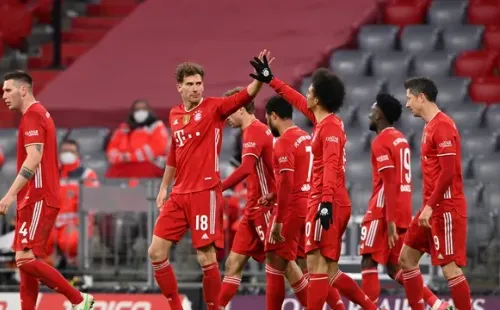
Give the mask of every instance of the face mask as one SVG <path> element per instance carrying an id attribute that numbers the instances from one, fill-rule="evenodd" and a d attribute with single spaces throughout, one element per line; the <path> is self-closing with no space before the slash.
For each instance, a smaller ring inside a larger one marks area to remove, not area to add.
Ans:
<path id="1" fill-rule="evenodd" d="M 145 110 L 138 110 L 133 113 L 134 120 L 138 123 L 142 123 L 147 119 L 149 115 L 149 111 Z"/>
<path id="2" fill-rule="evenodd" d="M 74 153 L 70 152 L 62 152 L 60 155 L 60 160 L 63 165 L 69 165 L 73 164 L 77 161 L 77 157 Z"/>

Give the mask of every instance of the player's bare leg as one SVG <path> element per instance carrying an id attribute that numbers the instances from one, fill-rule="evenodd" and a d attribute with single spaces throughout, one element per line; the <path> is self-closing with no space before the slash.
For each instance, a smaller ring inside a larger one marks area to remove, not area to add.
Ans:
<path id="1" fill-rule="evenodd" d="M 399 262 L 402 270 L 403 283 L 406 294 L 410 305 L 413 310 L 424 310 L 425 306 L 423 296 L 423 287 L 424 285 L 422 276 L 420 271 L 419 262 L 423 254 L 421 251 L 412 248 L 405 244 L 404 244 L 400 254 Z"/>
<path id="2" fill-rule="evenodd" d="M 464 275 L 462 270 L 455 262 L 451 262 L 446 265 L 442 266 L 443 275 L 447 279 L 453 301 L 456 308 L 462 310 L 468 310 L 472 309 L 471 304 L 470 289 L 467 280 Z"/>
<path id="3" fill-rule="evenodd" d="M 153 235 L 151 244 L 148 250 L 149 256 L 153 265 L 155 278 L 162 293 L 167 299 L 172 310 L 182 310 L 182 307 L 178 290 L 177 281 L 172 267 L 169 262 L 169 254 L 173 243 L 171 241 L 163 239 L 157 236 Z"/>
<path id="4" fill-rule="evenodd" d="M 34 310 L 35 308 L 39 285 L 37 284 L 38 280 L 50 288 L 64 295 L 73 305 L 73 309 L 80 310 L 89 310 L 93 308 L 94 298 L 90 295 L 81 293 L 76 289 L 55 269 L 41 260 L 37 259 L 31 250 L 16 251 L 16 262 L 21 274 L 21 279 L 20 292 L 23 310 Z M 30 291 L 32 289 L 35 291 Z"/>
<path id="5" fill-rule="evenodd" d="M 345 310 L 344 305 L 338 290 L 331 286 L 329 286 L 328 294 L 326 302 L 332 310 Z M 302 271 L 304 279 L 309 283 L 309 273 L 307 267 L 307 263 L 306 259 L 302 258 L 298 258 L 296 261 L 297 267 Z M 303 297 L 307 302 L 307 289 L 304 289 L 303 291 L 304 297 Z M 292 265 L 288 264 L 287 273 Z M 298 299 L 298 292 L 294 289 L 295 293 Z M 303 305 L 305 308 L 306 306 L 304 303 Z"/>
<path id="6" fill-rule="evenodd" d="M 219 305 L 223 310 L 234 296 L 235 296 L 241 282 L 242 274 L 244 268 L 250 257 L 243 255 L 231 251 L 225 262 L 225 272 L 221 290 L 219 296 Z"/>
<path id="7" fill-rule="evenodd" d="M 207 306 L 207 310 L 219 310 L 219 295 L 221 291 L 221 277 L 217 260 L 216 253 L 216 249 L 213 243 L 204 247 L 197 249 L 197 255 L 198 261 L 202 268 L 203 272 L 202 287 L 203 285 L 203 294 L 204 300 Z"/>

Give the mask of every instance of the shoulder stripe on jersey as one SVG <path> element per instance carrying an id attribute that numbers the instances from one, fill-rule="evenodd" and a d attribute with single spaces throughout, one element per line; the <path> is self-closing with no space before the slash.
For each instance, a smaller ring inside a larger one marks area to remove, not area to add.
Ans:
<path id="1" fill-rule="evenodd" d="M 261 194 L 265 196 L 265 195 L 269 194 L 269 191 L 266 178 L 265 177 L 264 168 L 262 158 L 259 158 L 256 165 L 256 169 L 260 185 L 261 189 Z"/>
<path id="2" fill-rule="evenodd" d="M 280 172 L 280 173 L 284 171 L 292 171 L 293 173 L 294 169 L 285 168 L 278 171 Z"/>
<path id="3" fill-rule="evenodd" d="M 35 172 L 35 188 L 42 188 L 43 184 L 42 182 L 42 178 L 41 163 L 40 163 L 37 168 Z"/>
<path id="4" fill-rule="evenodd" d="M 256 154 L 252 153 L 246 153 L 241 156 L 243 157 L 249 155 L 251 155 L 257 158 L 258 159 L 259 158 Z"/>
<path id="5" fill-rule="evenodd" d="M 214 150 L 215 154 L 215 171 L 218 172 L 219 172 L 219 159 L 218 150 L 218 146 L 220 139 L 220 128 L 215 128 L 215 145 Z"/>
<path id="6" fill-rule="evenodd" d="M 440 157 L 445 156 L 452 156 L 457 154 L 455 153 L 447 153 L 443 154 L 437 154 L 436 156 Z"/>
<path id="7" fill-rule="evenodd" d="M 385 166 L 378 169 L 379 172 L 385 169 L 390 168 L 394 168 L 394 166 L 392 165 L 387 165 L 389 166 Z"/>

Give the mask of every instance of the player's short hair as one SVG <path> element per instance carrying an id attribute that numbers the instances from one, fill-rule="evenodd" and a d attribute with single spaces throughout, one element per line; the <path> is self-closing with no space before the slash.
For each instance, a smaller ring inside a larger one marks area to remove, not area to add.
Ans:
<path id="1" fill-rule="evenodd" d="M 436 84 L 431 79 L 424 77 L 414 77 L 416 78 L 411 78 L 405 81 L 404 84 L 405 89 L 408 89 L 413 96 L 417 96 L 421 93 L 425 95 L 428 101 L 436 102 L 438 91 Z"/>
<path id="2" fill-rule="evenodd" d="M 269 115 L 273 112 L 277 114 L 281 119 L 292 119 L 293 115 L 293 108 L 291 104 L 282 97 L 280 96 L 272 96 L 268 101 L 265 107 L 267 115 L 268 114 Z"/>
<path id="3" fill-rule="evenodd" d="M 394 96 L 385 93 L 377 94 L 376 100 L 376 104 L 380 109 L 383 113 L 387 121 L 391 124 L 393 124 L 398 121 L 402 113 L 402 106 L 400 102 Z"/>
<path id="4" fill-rule="evenodd" d="M 61 146 L 65 144 L 75 145 L 73 146 L 75 146 L 78 153 L 80 152 L 80 146 L 78 142 L 76 140 L 72 139 L 65 139 L 61 142 Z"/>
<path id="5" fill-rule="evenodd" d="M 4 76 L 4 81 L 11 80 L 19 81 L 27 84 L 31 87 L 33 87 L 33 80 L 31 76 L 26 72 L 21 70 L 17 70 L 15 71 L 6 73 Z"/>
<path id="6" fill-rule="evenodd" d="M 244 89 L 245 88 L 240 86 L 233 89 L 226 91 L 223 95 L 224 97 L 228 97 L 237 93 L 238 93 Z M 254 114 L 255 112 L 255 105 L 253 99 L 252 101 L 244 106 L 245 110 L 250 114 Z"/>
<path id="7" fill-rule="evenodd" d="M 344 84 L 339 77 L 334 74 L 329 70 L 324 68 L 320 68 L 315 71 L 312 76 L 312 85 L 314 89 L 314 94 L 319 100 L 322 106 L 332 113 L 338 112 L 342 106 L 344 102 L 345 93 L 345 89 Z"/>
<path id="8" fill-rule="evenodd" d="M 194 63 L 189 62 L 185 62 L 178 65 L 175 72 L 177 83 L 182 83 L 183 82 L 185 77 L 197 75 L 198 73 L 203 79 L 205 73 L 203 68 L 201 65 Z"/>

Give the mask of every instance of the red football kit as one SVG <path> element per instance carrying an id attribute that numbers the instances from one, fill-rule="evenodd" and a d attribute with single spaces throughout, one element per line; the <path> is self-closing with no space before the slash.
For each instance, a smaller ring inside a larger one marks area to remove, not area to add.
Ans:
<path id="1" fill-rule="evenodd" d="M 273 137 L 268 127 L 258 120 L 254 120 L 243 130 L 242 139 L 242 162 L 239 168 L 234 171 L 222 184 L 223 190 L 232 187 L 245 179 L 247 186 L 247 203 L 244 210 L 244 214 L 238 226 L 231 251 L 243 255 L 251 257 L 260 262 L 264 261 L 265 257 L 264 246 L 266 232 L 270 217 L 269 208 L 263 206 L 258 203 L 259 199 L 266 195 L 275 191 L 275 184 L 272 166 L 273 142 Z"/>
<path id="2" fill-rule="evenodd" d="M 313 158 L 312 181 L 311 190 L 308 202 L 308 212 L 305 229 L 306 237 L 306 254 L 316 249 L 320 249 L 323 256 L 338 262 L 341 253 L 342 237 L 347 227 L 351 213 L 351 203 L 345 183 L 345 149 L 346 137 L 342 120 L 332 113 L 319 122 L 317 122 L 313 113 L 307 107 L 307 101 L 303 96 L 281 81 L 275 78 L 269 84 L 273 89 L 313 122 L 314 128 L 311 145 Z M 315 220 L 321 202 L 332 202 L 334 223 L 327 232 L 321 227 L 319 219 Z"/>
<path id="3" fill-rule="evenodd" d="M 453 261 L 459 266 L 466 266 L 467 205 L 463 188 L 463 183 L 461 161 L 461 147 L 460 136 L 453 120 L 441 111 L 424 127 L 421 146 L 421 167 L 423 175 L 423 204 L 433 208 L 433 214 L 430 222 L 432 226 L 430 230 L 418 225 L 418 220 L 421 210 L 413 219 L 407 233 L 405 244 L 415 249 L 431 254 L 433 265 L 445 265 Z"/>
<path id="4" fill-rule="evenodd" d="M 293 261 L 298 257 L 305 258 L 305 220 L 307 213 L 307 200 L 310 192 L 313 163 L 313 158 L 311 144 L 311 137 L 304 131 L 295 125 L 285 130 L 282 135 L 275 143 L 273 163 L 275 177 L 277 182 L 277 206 L 274 208 L 271 222 L 266 239 L 266 251 L 275 251 L 276 254 L 289 261 Z M 274 222 L 283 223 L 282 235 L 286 241 L 279 243 L 275 243 L 270 238 L 270 229 Z"/>
<path id="5" fill-rule="evenodd" d="M 204 98 L 200 104 L 191 110 L 186 110 L 183 104 L 174 107 L 170 112 L 169 120 L 172 133 L 171 148 L 168 155 L 167 165 L 176 168 L 175 179 L 171 194 L 162 208 L 154 229 L 154 235 L 166 240 L 178 242 L 190 226 L 192 230 L 192 240 L 194 248 L 200 248 L 213 243 L 219 248 L 223 248 L 224 243 L 223 232 L 223 202 L 220 184 L 219 167 L 219 157 L 222 139 L 222 132 L 226 118 L 238 109 L 252 101 L 253 97 L 245 89 L 240 92 L 231 96 L 223 98 Z"/>
<path id="6" fill-rule="evenodd" d="M 23 115 L 18 130 L 17 153 L 17 172 L 21 170 L 23 164 L 27 157 L 26 146 L 38 144 L 43 145 L 43 153 L 41 162 L 35 171 L 35 176 L 19 191 L 17 198 L 16 235 L 15 233 L 14 248 L 17 252 L 30 248 L 37 257 L 44 257 L 47 253 L 46 247 L 59 210 L 59 170 L 57 150 L 56 128 L 50 114 L 41 104 L 37 102 L 30 106 Z"/>
<path id="7" fill-rule="evenodd" d="M 381 131 L 375 138 L 372 143 L 371 159 L 372 165 L 373 192 L 361 226 L 360 254 L 370 254 L 375 261 L 381 264 L 389 264 L 397 265 L 404 238 L 405 233 L 412 219 L 411 167 L 410 163 L 411 157 L 409 145 L 404 135 L 392 126 Z M 400 237 L 392 249 L 389 248 L 387 222 L 395 222 Z"/>

